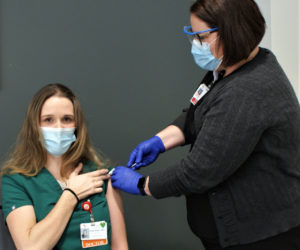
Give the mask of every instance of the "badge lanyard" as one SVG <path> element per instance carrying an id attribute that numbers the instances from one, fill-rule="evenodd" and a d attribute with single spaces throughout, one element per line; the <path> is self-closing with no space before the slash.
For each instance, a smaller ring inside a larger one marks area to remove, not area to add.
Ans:
<path id="1" fill-rule="evenodd" d="M 92 204 L 90 200 L 88 200 L 82 203 L 82 210 L 86 211 L 90 213 L 90 219 L 91 223 L 81 223 L 80 226 L 80 232 L 82 244 L 82 248 L 87 248 L 99 246 L 108 244 L 107 231 L 107 222 L 105 221 L 97 221 L 96 223 L 92 210 Z"/>
<path id="2" fill-rule="evenodd" d="M 85 212 L 86 211 L 90 212 L 90 219 L 93 224 L 95 221 L 91 208 L 92 208 L 92 204 L 91 204 L 90 200 L 88 200 L 82 203 L 82 208 Z"/>

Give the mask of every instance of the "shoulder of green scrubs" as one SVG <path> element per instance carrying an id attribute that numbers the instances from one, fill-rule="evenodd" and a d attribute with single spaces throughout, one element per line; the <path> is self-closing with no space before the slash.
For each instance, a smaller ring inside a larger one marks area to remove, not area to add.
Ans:
<path id="1" fill-rule="evenodd" d="M 27 177 L 21 174 L 4 175 L 2 178 L 2 204 L 5 221 L 10 212 L 22 206 L 30 205 L 34 207 L 37 222 L 41 221 L 53 208 L 60 197 L 63 191 L 57 181 L 45 167 L 35 177 Z M 90 212 L 82 210 L 81 206 L 83 202 L 90 200 L 95 221 L 106 221 L 108 230 L 108 244 L 101 246 L 91 248 L 93 249 L 101 249 L 106 250 L 111 248 L 111 227 L 108 206 L 105 194 L 107 190 L 108 181 L 105 181 L 103 187 L 103 193 L 92 195 L 80 201 L 75 208 L 68 224 L 58 243 L 57 244 L 54 249 L 82 249 L 82 245 L 80 237 L 80 223 L 90 223 Z M 83 173 L 94 171 L 98 169 L 96 164 L 92 162 L 88 162 L 83 165 Z"/>

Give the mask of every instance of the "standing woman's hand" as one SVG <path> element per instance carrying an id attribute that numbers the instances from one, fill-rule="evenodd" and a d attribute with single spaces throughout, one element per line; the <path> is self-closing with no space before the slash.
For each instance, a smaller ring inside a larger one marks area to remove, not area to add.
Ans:
<path id="1" fill-rule="evenodd" d="M 138 184 L 139 180 L 142 176 L 142 175 L 132 169 L 127 168 L 122 166 L 117 166 L 114 170 L 111 177 L 112 186 L 126 192 L 131 194 L 142 195 L 138 187 Z"/>
<path id="2" fill-rule="evenodd" d="M 77 196 L 79 200 L 83 199 L 91 195 L 96 193 L 100 193 L 103 191 L 102 187 L 104 183 L 104 180 L 109 179 L 111 175 L 107 175 L 108 171 L 107 169 L 102 169 L 87 173 L 78 175 L 82 169 L 82 163 L 80 163 L 70 175 L 68 180 L 67 183 L 67 188 L 69 188 L 74 191 Z"/>
<path id="3" fill-rule="evenodd" d="M 154 162 L 157 158 L 160 153 L 165 152 L 165 147 L 160 137 L 159 136 L 155 136 L 141 143 L 132 151 L 127 164 L 127 167 L 131 167 L 133 164 L 137 164 L 132 167 L 134 169 L 138 169 L 141 167 L 146 166 Z"/>

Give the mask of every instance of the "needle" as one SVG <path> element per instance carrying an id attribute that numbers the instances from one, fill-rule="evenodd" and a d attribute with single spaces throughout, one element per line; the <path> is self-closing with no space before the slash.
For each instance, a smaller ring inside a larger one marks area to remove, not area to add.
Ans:
<path id="1" fill-rule="evenodd" d="M 116 168 L 114 168 L 110 170 L 108 174 L 111 176 L 113 173 L 115 169 Z M 131 169 L 135 168 L 133 167 L 136 166 L 136 163 L 132 164 L 130 167 Z"/>
<path id="2" fill-rule="evenodd" d="M 130 168 L 133 169 L 136 165 L 136 163 L 135 163 L 131 165 Z"/>
<path id="3" fill-rule="evenodd" d="M 113 173 L 115 169 L 116 168 L 114 168 L 110 170 L 108 174 L 111 176 Z"/>

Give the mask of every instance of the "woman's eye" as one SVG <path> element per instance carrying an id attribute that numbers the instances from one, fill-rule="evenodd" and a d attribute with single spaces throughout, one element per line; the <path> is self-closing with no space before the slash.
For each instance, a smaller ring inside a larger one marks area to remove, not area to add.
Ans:
<path id="1" fill-rule="evenodd" d="M 52 122 L 52 118 L 45 118 L 44 121 L 45 122 L 49 123 Z"/>
<path id="2" fill-rule="evenodd" d="M 64 120 L 64 122 L 73 122 L 73 119 L 70 117 L 65 117 Z"/>

